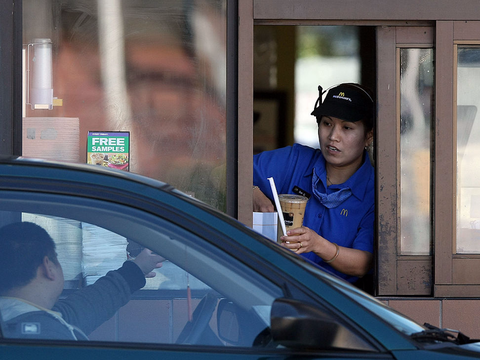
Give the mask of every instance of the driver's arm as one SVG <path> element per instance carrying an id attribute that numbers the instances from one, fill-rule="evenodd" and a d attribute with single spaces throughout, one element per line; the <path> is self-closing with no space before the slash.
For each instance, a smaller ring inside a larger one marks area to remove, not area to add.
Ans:
<path id="1" fill-rule="evenodd" d="M 135 263 L 131 261 L 126 261 L 120 269 L 109 272 L 104 276 L 99 279 L 92 285 L 88 286 L 57 302 L 52 310 L 60 312 L 65 320 L 69 323 L 79 328 L 87 335 L 97 328 L 101 324 L 112 317 L 118 309 L 124 305 L 130 300 L 131 294 L 143 287 L 146 283 L 144 271 Z"/>

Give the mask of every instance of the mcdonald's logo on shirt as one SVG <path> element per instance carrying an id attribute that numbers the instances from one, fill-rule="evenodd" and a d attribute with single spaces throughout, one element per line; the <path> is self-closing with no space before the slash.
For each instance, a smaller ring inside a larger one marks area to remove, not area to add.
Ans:
<path id="1" fill-rule="evenodd" d="M 345 209 L 342 209 L 340 214 L 343 216 L 347 217 L 348 215 L 348 210 L 344 208 Z"/>

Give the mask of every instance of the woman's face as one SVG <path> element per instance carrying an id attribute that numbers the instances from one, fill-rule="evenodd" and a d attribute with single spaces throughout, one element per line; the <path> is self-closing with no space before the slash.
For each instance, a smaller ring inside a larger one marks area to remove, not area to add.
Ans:
<path id="1" fill-rule="evenodd" d="M 321 150 L 327 162 L 332 165 L 338 167 L 343 167 L 352 166 L 358 169 L 361 165 L 363 161 L 363 154 L 365 146 L 369 145 L 373 138 L 373 130 L 366 134 L 364 125 L 362 121 L 352 122 L 345 121 L 338 118 L 323 116 L 319 123 L 318 133 Z"/>

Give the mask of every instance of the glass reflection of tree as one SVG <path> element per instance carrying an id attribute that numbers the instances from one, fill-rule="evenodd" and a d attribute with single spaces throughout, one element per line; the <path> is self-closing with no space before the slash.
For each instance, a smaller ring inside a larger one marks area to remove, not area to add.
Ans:
<path id="1" fill-rule="evenodd" d="M 400 136 L 401 164 L 401 253 L 407 255 L 430 254 L 431 243 L 430 238 L 430 160 L 431 138 L 430 134 L 431 120 L 431 101 L 433 80 L 432 53 L 431 49 L 401 49 L 401 79 L 400 83 L 401 99 Z"/>
<path id="2" fill-rule="evenodd" d="M 131 171 L 165 181 L 224 211 L 226 143 L 226 126 L 225 95 L 226 87 L 225 12 L 226 0 L 157 1 L 141 0 L 60 0 L 51 2 L 56 16 L 54 22 L 60 24 L 55 51 L 55 88 L 59 97 L 64 99 L 64 108 L 54 110 L 54 116 L 80 117 L 80 162 L 85 162 L 86 133 L 90 131 L 109 130 L 125 130 L 131 132 Z"/>

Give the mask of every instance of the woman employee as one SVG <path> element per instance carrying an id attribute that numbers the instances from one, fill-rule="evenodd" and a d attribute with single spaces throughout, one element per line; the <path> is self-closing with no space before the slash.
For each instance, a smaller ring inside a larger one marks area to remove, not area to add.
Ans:
<path id="1" fill-rule="evenodd" d="M 274 212 L 273 199 L 268 178 L 273 176 L 278 193 L 299 194 L 308 197 L 303 226 L 289 231 L 281 239 L 283 245 L 335 273 L 350 282 L 354 282 L 371 270 L 373 259 L 374 219 L 374 172 L 366 149 L 372 144 L 375 112 L 375 103 L 370 92 L 362 86 L 352 83 L 344 83 L 329 89 L 323 101 L 321 86 L 319 98 L 312 113 L 317 118 L 320 149 L 315 149 L 299 144 L 258 154 L 254 158 L 253 211 Z"/>

